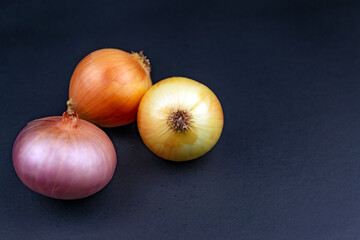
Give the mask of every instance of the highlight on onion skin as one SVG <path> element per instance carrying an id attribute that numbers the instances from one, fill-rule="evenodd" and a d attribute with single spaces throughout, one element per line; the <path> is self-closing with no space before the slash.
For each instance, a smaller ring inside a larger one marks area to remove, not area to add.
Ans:
<path id="1" fill-rule="evenodd" d="M 79 118 L 72 108 L 70 101 L 68 110 L 61 116 L 47 117 L 35 120 L 29 123 L 18 135 L 13 146 L 12 157 L 15 170 L 21 181 L 28 187 L 36 192 L 49 197 L 60 199 L 80 199 L 91 195 L 99 191 L 106 186 L 111 179 L 114 173 L 116 165 L 116 153 L 113 144 L 107 135 L 99 128 L 93 124 Z"/>
<path id="2" fill-rule="evenodd" d="M 223 127 L 223 113 L 221 105 L 215 94 L 206 86 L 196 81 L 182 77 L 173 77 L 161 81 L 150 88 L 141 101 L 138 112 L 137 121 L 139 132 L 142 139 L 145 144 L 153 153 L 162 158 L 173 161 L 188 161 L 199 157 L 210 151 L 217 142 L 221 134 Z"/>
<path id="3" fill-rule="evenodd" d="M 152 85 L 150 74 L 150 61 L 141 53 L 128 53 L 121 50 L 108 48 L 95 51 L 86 56 L 76 67 L 71 78 L 69 89 L 69 98 L 72 98 L 75 106 L 75 111 L 79 114 L 80 118 L 84 119 L 103 127 L 114 127 L 128 124 L 136 120 L 137 109 L 141 99 L 145 93 Z"/>

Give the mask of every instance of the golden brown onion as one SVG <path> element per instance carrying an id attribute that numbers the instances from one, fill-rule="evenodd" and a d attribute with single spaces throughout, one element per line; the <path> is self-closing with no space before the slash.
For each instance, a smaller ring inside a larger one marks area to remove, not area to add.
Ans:
<path id="1" fill-rule="evenodd" d="M 88 55 L 77 65 L 71 78 L 69 90 L 69 98 L 72 98 L 76 111 L 81 118 L 92 122 L 100 126 L 107 127 L 114 127 L 129 124 L 135 120 L 139 103 L 146 91 L 150 88 L 152 84 L 150 76 L 150 65 L 149 60 L 141 53 L 129 53 L 116 49 L 102 49 L 93 52 Z"/>

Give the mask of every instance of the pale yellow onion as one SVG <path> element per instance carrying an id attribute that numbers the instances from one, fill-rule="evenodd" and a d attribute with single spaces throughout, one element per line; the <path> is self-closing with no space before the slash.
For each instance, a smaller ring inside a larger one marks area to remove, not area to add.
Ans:
<path id="1" fill-rule="evenodd" d="M 223 127 L 223 113 L 221 105 L 215 94 L 206 86 L 196 81 L 182 77 L 173 77 L 161 81 L 151 87 L 144 96 L 141 101 L 139 106 L 137 120 L 138 128 L 142 139 L 147 147 L 154 153 L 160 157 L 168 160 L 177 161 L 185 161 L 197 158 L 208 152 L 217 142 L 221 134 Z"/>

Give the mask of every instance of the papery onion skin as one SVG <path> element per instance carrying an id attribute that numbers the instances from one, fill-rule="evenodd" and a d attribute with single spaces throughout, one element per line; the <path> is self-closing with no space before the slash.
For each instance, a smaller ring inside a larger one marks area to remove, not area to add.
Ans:
<path id="1" fill-rule="evenodd" d="M 215 94 L 206 86 L 196 81 L 182 77 L 173 77 L 161 81 L 150 88 L 141 101 L 138 112 L 137 122 L 140 135 L 145 144 L 153 153 L 162 158 L 173 161 L 188 161 L 199 157 L 210 151 L 212 147 L 216 144 L 222 132 L 224 119 L 221 105 Z M 180 110 L 189 113 L 190 127 L 182 132 L 174 132 L 169 123 L 169 114 L 175 110 Z"/>
<path id="2" fill-rule="evenodd" d="M 113 145 L 110 139 L 103 131 L 93 124 L 80 119 L 76 116 L 72 119 L 66 112 L 61 116 L 48 117 L 35 120 L 29 123 L 18 135 L 13 146 L 13 150 L 12 155 L 14 168 L 18 176 L 25 185 L 36 192 L 46 196 L 58 199 L 80 199 L 91 195 L 97 192 L 106 186 L 111 179 L 114 173 L 116 165 L 116 153 Z"/>
<path id="3" fill-rule="evenodd" d="M 108 48 L 95 51 L 86 56 L 76 67 L 70 81 L 69 92 L 69 98 L 72 98 L 75 106 L 75 111 L 79 114 L 80 118 L 84 119 L 103 127 L 114 127 L 128 124 L 136 120 L 137 109 L 141 99 L 145 93 L 152 85 L 150 74 L 150 63 L 141 53 L 133 53 L 131 54 L 121 50 Z"/>

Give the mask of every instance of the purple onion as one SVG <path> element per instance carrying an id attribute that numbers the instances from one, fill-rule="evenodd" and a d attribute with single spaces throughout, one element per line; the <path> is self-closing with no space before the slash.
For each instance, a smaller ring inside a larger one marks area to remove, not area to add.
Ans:
<path id="1" fill-rule="evenodd" d="M 71 101 L 68 110 L 61 116 L 48 117 L 32 121 L 19 133 L 13 147 L 12 157 L 15 170 L 18 176 L 25 185 L 34 191 L 49 197 L 60 199 L 77 199 L 89 196 L 99 191 L 107 185 L 113 176 L 117 162 L 115 149 L 109 137 L 99 128 L 93 124 L 78 118 L 77 114 L 73 112 Z"/>

